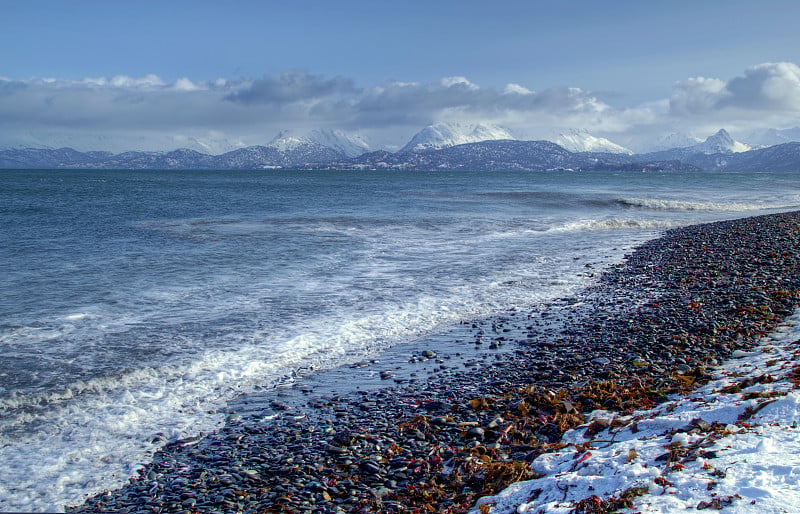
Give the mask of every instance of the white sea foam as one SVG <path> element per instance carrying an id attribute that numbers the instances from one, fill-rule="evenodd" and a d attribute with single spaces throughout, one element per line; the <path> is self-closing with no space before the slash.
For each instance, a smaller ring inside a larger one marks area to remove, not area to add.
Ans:
<path id="1" fill-rule="evenodd" d="M 350 265 L 346 276 L 327 272 L 316 279 L 307 270 L 301 282 L 293 270 L 282 280 L 297 282 L 282 285 L 274 275 L 267 284 L 245 283 L 237 276 L 217 276 L 212 284 L 170 285 L 139 291 L 140 298 L 162 310 L 115 317 L 115 313 L 97 308 L 80 310 L 51 321 L 59 329 L 37 334 L 31 328 L 27 333 L 43 342 L 88 336 L 91 340 L 97 331 L 147 329 L 155 319 L 182 318 L 182 310 L 197 309 L 192 315 L 196 319 L 220 317 L 216 310 L 250 312 L 263 308 L 257 288 L 269 287 L 316 299 L 321 317 L 297 318 L 297 333 L 290 334 L 287 327 L 246 325 L 247 332 L 228 333 L 223 340 L 192 341 L 176 331 L 172 345 L 194 349 L 201 343 L 214 348 L 199 354 L 176 352 L 167 365 L 151 365 L 75 382 L 58 391 L 12 394 L 0 400 L 0 459 L 10 473 L 0 476 L 0 510 L 49 510 L 81 502 L 87 495 L 122 485 L 164 441 L 154 438 L 158 433 L 169 440 L 211 431 L 223 423 L 226 401 L 241 393 L 279 381 L 294 369 L 328 367 L 355 361 L 403 340 L 413 339 L 436 327 L 516 307 L 520 308 L 573 292 L 591 280 L 582 271 L 583 262 L 598 262 L 599 241 L 554 255 L 527 254 L 526 261 L 503 261 L 509 251 L 526 251 L 527 244 L 513 250 L 533 232 L 520 223 L 512 230 L 500 230 L 503 252 L 485 254 L 495 261 L 491 268 L 466 275 L 434 267 L 435 280 L 424 289 L 399 266 L 410 266 L 400 247 L 421 234 L 403 234 L 403 241 L 367 245 Z M 457 263 L 457 254 L 474 252 L 469 259 L 481 261 L 480 252 L 495 246 L 480 230 L 467 243 L 446 240 L 420 241 L 431 255 L 440 254 Z M 340 266 L 330 255 L 321 261 L 323 266 Z M 592 226 L 575 226 L 568 230 L 590 232 Z M 206 301 L 185 304 L 186 299 L 207 297 Z M 218 290 L 236 291 L 234 296 L 219 296 Z M 622 225 L 617 228 L 635 228 L 631 233 L 639 234 L 639 226 Z M 618 260 L 623 248 L 605 258 Z M 366 303 L 358 298 L 363 287 Z M 346 290 L 347 298 L 333 293 Z M 18 339 L 24 328 L 11 336 Z"/>
<path id="2" fill-rule="evenodd" d="M 548 232 L 571 232 L 594 231 L 631 230 L 661 230 L 671 228 L 679 225 L 678 223 L 668 220 L 641 219 L 625 218 L 613 218 L 609 219 L 590 219 L 574 221 L 551 227 Z"/>
<path id="3" fill-rule="evenodd" d="M 720 212 L 724 211 L 737 212 L 782 209 L 796 208 L 798 204 L 774 203 L 715 202 L 713 201 L 693 201 L 672 199 L 652 198 L 620 198 L 615 201 L 624 206 L 660 211 L 699 211 Z"/>
<path id="4" fill-rule="evenodd" d="M 72 321 L 79 321 L 92 317 L 92 314 L 87 312 L 78 312 L 80 313 L 76 313 L 65 316 L 65 320 Z"/>
<path id="5" fill-rule="evenodd" d="M 369 314 L 348 310 L 306 326 L 301 333 L 277 342 L 269 329 L 261 329 L 242 336 L 238 349 L 208 351 L 182 364 L 146 367 L 72 383 L 65 390 L 34 394 L 15 394 L 0 400 L 0 459 L 10 473 L 0 477 L 0 509 L 47 510 L 81 502 L 87 495 L 124 484 L 164 441 L 152 442 L 157 433 L 170 440 L 213 430 L 225 419 L 219 412 L 232 396 L 278 381 L 291 370 L 306 367 L 324 368 L 353 361 L 402 340 L 413 339 L 438 326 L 561 296 L 586 285 L 589 279 L 581 271 L 581 262 L 569 255 L 532 259 L 528 266 L 508 272 L 497 270 L 475 282 L 449 289 L 445 296 L 425 295 L 384 306 Z M 105 321 L 95 313 L 96 322 Z"/>
<path id="6" fill-rule="evenodd" d="M 224 399 L 254 384 L 277 379 L 287 369 L 308 362 L 310 354 L 321 351 L 299 337 L 274 350 L 282 356 L 273 359 L 258 349 L 252 347 L 230 352 L 210 352 L 200 360 L 181 366 L 137 369 L 121 375 L 74 383 L 65 392 L 36 395 L 17 395 L 3 401 L 2 410 L 10 415 L 4 414 L 0 426 L 6 435 L 0 438 L 0 457 L 6 471 L 0 481 L 0 509 L 46 510 L 81 501 L 86 494 L 120 486 L 160 444 L 151 442 L 157 433 L 172 439 L 215 429 L 224 419 L 218 412 Z M 327 355 L 335 355 L 341 349 L 325 347 Z M 28 491 L 28 498 L 19 498 L 17 491 Z"/>

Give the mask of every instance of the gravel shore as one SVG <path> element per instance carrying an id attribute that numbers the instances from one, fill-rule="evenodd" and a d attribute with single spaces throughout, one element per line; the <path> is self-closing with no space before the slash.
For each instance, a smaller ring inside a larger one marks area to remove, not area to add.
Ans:
<path id="1" fill-rule="evenodd" d="M 347 368 L 307 375 L 293 387 L 244 396 L 232 404 L 227 424 L 212 435 L 167 443 L 131 483 L 120 489 L 95 496 L 68 512 L 466 512 L 479 497 L 496 493 L 512 482 L 534 477 L 528 462 L 540 454 L 558 449 L 562 433 L 583 423 L 587 414 L 598 408 L 627 411 L 653 405 L 707 382 L 706 368 L 738 350 L 747 349 L 795 309 L 800 301 L 800 211 L 674 229 L 634 250 L 621 264 L 604 271 L 597 284 L 577 296 L 532 309 L 460 325 L 445 334 L 395 348 L 375 359 Z"/>

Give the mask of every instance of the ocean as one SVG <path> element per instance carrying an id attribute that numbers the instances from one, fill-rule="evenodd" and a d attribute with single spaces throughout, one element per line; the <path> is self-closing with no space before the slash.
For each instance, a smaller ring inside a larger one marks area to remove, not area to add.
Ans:
<path id="1" fill-rule="evenodd" d="M 800 173 L 569 172 L 167 171 L 26 171 L 0 170 L 0 475 L 0 510 L 60 510 L 100 490 L 121 486 L 166 441 L 210 432 L 224 423 L 227 403 L 242 394 L 301 379 L 308 370 L 347 365 L 467 321 L 527 308 L 576 293 L 594 283 L 603 268 L 620 262 L 631 248 L 673 227 L 800 208 Z"/>

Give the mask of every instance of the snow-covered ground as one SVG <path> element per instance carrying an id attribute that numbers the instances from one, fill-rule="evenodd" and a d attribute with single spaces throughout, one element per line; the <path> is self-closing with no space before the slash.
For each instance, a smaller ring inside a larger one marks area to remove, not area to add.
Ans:
<path id="1" fill-rule="evenodd" d="M 796 384 L 800 384 L 800 311 L 796 311 L 776 332 L 764 338 L 753 352 L 735 352 L 732 358 L 713 370 L 714 380 L 698 389 L 688 397 L 675 398 L 652 410 L 621 416 L 605 411 L 593 412 L 590 423 L 566 433 L 562 442 L 568 444 L 561 451 L 540 456 L 531 465 L 541 478 L 514 484 L 495 496 L 481 499 L 473 512 L 498 514 L 505 513 L 632 512 L 655 513 L 705 509 L 741 513 L 800 513 L 800 390 Z"/>

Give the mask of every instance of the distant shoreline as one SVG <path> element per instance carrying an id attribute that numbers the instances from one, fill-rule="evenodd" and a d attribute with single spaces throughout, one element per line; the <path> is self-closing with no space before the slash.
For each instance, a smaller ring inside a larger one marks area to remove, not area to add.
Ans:
<path id="1" fill-rule="evenodd" d="M 685 171 L 800 172 L 800 142 L 792 142 L 735 153 L 729 150 L 705 150 L 691 147 L 641 154 L 598 152 L 574 152 L 549 141 L 490 140 L 416 151 L 389 152 L 382 150 L 365 153 L 356 157 L 350 157 L 332 148 L 310 143 L 288 149 L 271 146 L 252 146 L 214 155 L 183 149 L 162 152 L 130 151 L 117 154 L 101 151 L 81 152 L 68 147 L 56 149 L 29 148 L 0 150 L 0 169 L 116 169 L 139 170 L 338 170 L 479 171 Z"/>

